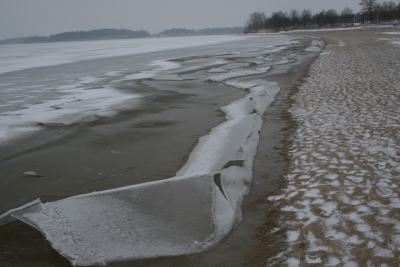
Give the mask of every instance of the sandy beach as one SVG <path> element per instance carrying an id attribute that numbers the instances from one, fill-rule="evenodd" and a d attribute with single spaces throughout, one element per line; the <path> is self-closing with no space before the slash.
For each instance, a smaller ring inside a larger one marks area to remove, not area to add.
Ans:
<path id="1" fill-rule="evenodd" d="M 399 147 L 399 84 L 400 56 L 398 42 L 399 34 L 383 34 L 387 29 L 364 29 L 360 30 L 300 33 L 306 35 L 322 37 L 328 45 L 311 66 L 302 84 L 291 97 L 292 105 L 289 111 L 296 127 L 284 150 L 289 163 L 288 169 L 281 180 L 283 184 L 277 191 L 260 198 L 260 203 L 267 206 L 266 221 L 259 228 L 259 241 L 249 256 L 249 266 L 397 266 L 399 262 L 399 177 L 400 166 Z"/>

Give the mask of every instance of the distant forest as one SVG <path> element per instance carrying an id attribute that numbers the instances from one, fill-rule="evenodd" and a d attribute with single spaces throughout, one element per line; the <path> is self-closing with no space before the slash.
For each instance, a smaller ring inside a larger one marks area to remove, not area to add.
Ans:
<path id="1" fill-rule="evenodd" d="M 182 36 L 186 36 L 207 35 L 213 35 L 234 34 L 239 34 L 243 33 L 244 27 L 226 27 L 224 28 L 209 28 L 194 30 L 195 29 L 176 28 L 165 30 L 159 33 L 158 36 L 163 37 Z"/>
<path id="2" fill-rule="evenodd" d="M 68 32 L 47 36 L 39 36 L 15 38 L 0 40 L 0 45 L 13 44 L 45 43 L 52 42 L 84 41 L 93 40 L 121 39 L 138 38 L 146 38 L 152 36 L 146 31 L 135 31 L 124 29 L 98 29 L 100 30 L 82 31 Z M 154 35 L 160 37 L 191 36 L 210 35 L 239 34 L 243 33 L 244 27 L 225 27 L 223 28 L 208 28 L 195 30 L 182 28 L 165 30 L 158 34 Z"/>
<path id="3" fill-rule="evenodd" d="M 124 29 L 98 29 L 100 30 L 82 31 L 68 32 L 52 35 L 48 37 L 42 36 L 31 37 L 24 40 L 24 43 L 37 43 L 56 42 L 79 41 L 95 40 L 118 39 L 141 38 L 150 37 L 150 34 L 146 31 L 135 31 Z"/>
<path id="4" fill-rule="evenodd" d="M 287 30 L 301 28 L 316 28 L 339 27 L 344 27 L 352 25 L 355 23 L 369 24 L 378 23 L 388 24 L 400 20 L 400 2 L 397 4 L 392 1 L 379 3 L 377 0 L 361 0 L 359 4 L 361 8 L 360 12 L 354 14 L 353 10 L 348 7 L 344 8 L 339 14 L 335 9 L 323 10 L 321 12 L 313 14 L 310 9 L 305 9 L 300 12 L 293 8 L 289 13 L 285 12 L 273 12 L 269 18 L 262 12 L 255 12 L 250 15 L 247 21 L 244 29 L 244 33 L 258 32 L 262 30 L 273 31 Z"/>

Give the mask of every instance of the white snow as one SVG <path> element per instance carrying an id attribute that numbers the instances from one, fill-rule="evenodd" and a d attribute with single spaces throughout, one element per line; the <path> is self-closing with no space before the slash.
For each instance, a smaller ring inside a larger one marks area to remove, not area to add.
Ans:
<path id="1" fill-rule="evenodd" d="M 383 34 L 396 35 L 400 35 L 400 32 L 382 32 Z"/>
<path id="2" fill-rule="evenodd" d="M 68 125 L 76 123 L 92 121 L 99 117 L 106 117 L 115 115 L 115 111 L 114 106 L 124 101 L 127 101 L 141 97 L 137 94 L 125 94 L 112 88 L 90 89 L 86 89 L 77 84 L 75 88 L 59 90 L 64 94 L 57 99 L 48 101 L 38 104 L 28 106 L 24 109 L 2 113 L 0 117 L 0 139 L 4 141 L 9 138 L 17 137 L 19 132 L 39 130 L 38 123 L 49 125 Z"/>
<path id="3" fill-rule="evenodd" d="M 298 237 L 299 237 L 300 233 L 299 231 L 287 231 L 287 240 L 288 242 L 292 242 L 297 241 Z"/>
<path id="4" fill-rule="evenodd" d="M 300 266 L 300 261 L 297 259 L 294 258 L 290 258 L 286 260 L 287 266 L 290 267 L 296 267 Z"/>

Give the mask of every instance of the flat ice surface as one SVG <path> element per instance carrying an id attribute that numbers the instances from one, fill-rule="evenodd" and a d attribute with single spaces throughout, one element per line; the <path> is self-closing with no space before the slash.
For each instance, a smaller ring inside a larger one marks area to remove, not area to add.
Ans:
<path id="1" fill-rule="evenodd" d="M 18 45 L 6 45 L 1 47 L 0 56 L 2 63 L 0 66 L 0 73 L 8 72 L 31 68 L 56 65 L 80 61 L 137 54 L 181 48 L 207 45 L 234 41 L 242 39 L 251 38 L 250 36 L 208 36 L 206 37 L 201 36 L 197 37 L 149 38 L 140 39 L 118 40 L 96 41 L 40 44 Z"/>

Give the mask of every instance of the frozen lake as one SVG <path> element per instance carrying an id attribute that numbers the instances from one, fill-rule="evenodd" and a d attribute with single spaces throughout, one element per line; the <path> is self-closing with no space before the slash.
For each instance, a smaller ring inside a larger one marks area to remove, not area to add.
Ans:
<path id="1" fill-rule="evenodd" d="M 1 46 L 0 54 L 0 144 L 27 132 L 41 130 L 43 125 L 68 125 L 76 123 L 91 121 L 103 116 L 112 116 L 121 109 L 125 109 L 135 101 L 130 101 L 141 96 L 139 94 L 122 92 L 115 89 L 113 84 L 121 80 L 152 77 L 155 73 L 140 74 L 141 71 L 154 69 L 159 72 L 172 68 L 179 68 L 179 63 L 174 64 L 162 60 L 178 57 L 213 55 L 235 53 L 250 49 L 266 48 L 285 43 L 289 38 L 280 36 L 271 36 L 267 38 L 234 36 L 213 36 L 205 37 L 157 38 L 107 41 L 39 44 L 8 46 Z M 251 47 L 247 40 L 251 39 Z M 127 101 L 131 103 L 126 105 Z"/>
<path id="2" fill-rule="evenodd" d="M 297 66 L 307 55 L 318 52 L 322 44 L 305 39 L 281 36 L 213 36 L 52 44 L 10 47 L 10 56 L 4 61 L 0 87 L 0 166 L 4 171 L 4 186 L 0 195 L 0 214 L 39 198 L 43 201 L 33 201 L 30 207 L 10 211 L 0 218 L 0 225 L 17 218 L 40 230 L 59 253 L 77 265 L 89 265 L 126 260 L 194 254 L 216 246 L 230 232 L 241 219 L 241 204 L 252 183 L 252 170 L 264 114 L 281 89 L 273 80 L 266 80 L 267 74 L 280 75 Z M 20 177 L 28 172 L 30 179 Z M 39 176 L 32 175 L 35 170 Z"/>

